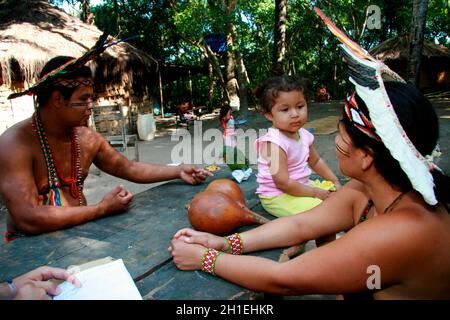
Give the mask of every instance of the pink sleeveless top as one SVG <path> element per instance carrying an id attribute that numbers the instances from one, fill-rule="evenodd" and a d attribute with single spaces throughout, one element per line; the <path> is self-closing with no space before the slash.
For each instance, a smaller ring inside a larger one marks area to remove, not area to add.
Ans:
<path id="1" fill-rule="evenodd" d="M 224 145 L 228 147 L 232 147 L 233 148 L 237 146 L 237 135 L 235 127 L 235 121 L 232 115 L 231 117 L 227 122 L 223 121 L 221 121 L 224 128 L 223 137 L 224 141 Z"/>
<path id="2" fill-rule="evenodd" d="M 302 128 L 299 131 L 300 140 L 292 139 L 284 135 L 277 129 L 273 128 L 269 128 L 267 134 L 266 134 L 255 141 L 255 145 L 258 156 L 258 168 L 257 181 L 259 185 L 255 193 L 270 197 L 281 195 L 283 192 L 277 188 L 270 172 L 267 162 L 260 155 L 261 146 L 263 142 L 270 142 L 277 145 L 286 153 L 289 178 L 304 184 L 308 184 L 311 171 L 308 165 L 309 153 L 309 149 L 314 140 L 314 136 L 309 132 Z"/>

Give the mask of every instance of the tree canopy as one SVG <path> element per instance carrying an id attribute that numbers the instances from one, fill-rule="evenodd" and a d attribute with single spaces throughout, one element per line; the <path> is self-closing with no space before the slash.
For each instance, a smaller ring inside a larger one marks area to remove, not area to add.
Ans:
<path id="1" fill-rule="evenodd" d="M 227 51 L 233 53 L 236 59 L 239 52 L 251 89 L 269 76 L 274 48 L 275 2 L 271 0 L 105 0 L 99 4 L 90 6 L 90 10 L 94 15 L 94 22 L 98 27 L 122 38 L 138 34 L 142 37 L 134 41 L 133 45 L 147 52 L 160 61 L 188 65 L 204 65 L 214 63 L 214 58 L 219 66 L 227 66 L 225 54 L 214 54 L 215 58 L 205 48 L 204 37 L 210 34 L 222 33 L 226 37 L 231 31 L 226 26 L 234 27 L 233 41 L 228 43 Z M 379 7 L 379 24 L 368 7 L 368 2 L 364 0 L 286 0 L 285 51 L 283 66 L 284 72 L 307 77 L 313 89 L 320 84 L 325 84 L 334 97 L 342 96 L 346 91 L 348 84 L 338 52 L 337 41 L 333 35 L 327 31 L 312 9 L 315 4 L 319 7 L 341 28 L 351 37 L 367 49 L 373 48 L 389 38 L 410 33 L 412 13 L 412 0 L 373 0 L 370 4 Z M 450 16 L 449 7 L 446 0 L 429 0 L 424 38 L 450 48 Z M 66 3 L 85 5 L 90 2 L 86 0 L 52 0 L 57 6 Z M 227 81 L 224 67 L 222 67 L 225 79 Z M 233 5 L 233 10 L 226 11 Z M 237 74 L 237 79 L 243 75 Z"/>

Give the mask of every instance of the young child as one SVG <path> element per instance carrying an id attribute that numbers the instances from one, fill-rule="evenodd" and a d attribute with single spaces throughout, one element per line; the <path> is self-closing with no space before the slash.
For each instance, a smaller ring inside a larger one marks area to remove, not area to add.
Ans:
<path id="1" fill-rule="evenodd" d="M 331 191 L 341 187 L 337 177 L 320 157 L 313 144 L 314 136 L 303 128 L 307 120 L 306 84 L 302 81 L 295 77 L 284 75 L 271 78 L 256 89 L 255 94 L 259 101 L 264 116 L 272 122 L 272 126 L 265 135 L 256 140 L 255 144 L 258 157 L 258 170 L 257 181 L 259 185 L 256 191 L 265 210 L 275 216 L 280 217 L 296 214 L 315 207 L 330 195 Z M 310 181 L 311 169 L 328 181 Z"/>
<path id="2" fill-rule="evenodd" d="M 219 118 L 224 130 L 223 135 L 224 141 L 224 145 L 231 148 L 235 148 L 237 145 L 237 139 L 235 127 L 235 122 L 234 118 L 232 114 L 232 108 L 227 105 L 221 108 Z"/>
<path id="3" fill-rule="evenodd" d="M 223 127 L 223 138 L 224 142 L 223 153 L 223 157 L 224 161 L 228 166 L 232 172 L 233 178 L 239 183 L 249 178 L 252 172 L 252 168 L 249 168 L 249 164 L 248 160 L 245 156 L 237 147 L 237 135 L 235 127 L 236 123 L 232 114 L 232 108 L 229 106 L 225 106 L 221 108 L 219 118 L 221 123 Z"/>

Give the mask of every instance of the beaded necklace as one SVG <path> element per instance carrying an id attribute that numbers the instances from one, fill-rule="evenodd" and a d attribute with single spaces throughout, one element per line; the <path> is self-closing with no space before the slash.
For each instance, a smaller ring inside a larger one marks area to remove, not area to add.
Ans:
<path id="1" fill-rule="evenodd" d="M 82 195 L 83 186 L 81 181 L 82 172 L 80 162 L 80 155 L 81 157 L 80 146 L 78 136 L 75 131 L 75 129 L 72 129 L 71 134 L 71 151 L 72 159 L 71 163 L 72 167 L 71 177 L 68 179 L 63 176 L 61 170 L 56 162 L 47 139 L 38 111 L 33 114 L 32 124 L 39 137 L 40 145 L 42 151 L 46 162 L 49 186 L 49 191 L 47 195 L 47 205 L 57 206 L 61 206 L 61 192 L 60 187 L 63 185 L 68 185 L 70 189 L 70 193 L 73 198 L 79 200 L 79 205 L 81 206 L 86 205 Z"/>
<path id="2" fill-rule="evenodd" d="M 387 213 L 392 211 L 400 201 L 402 198 L 407 192 L 403 192 L 393 200 L 384 211 L 383 213 Z M 370 210 L 374 204 L 372 200 L 369 200 L 368 203 L 361 216 L 358 223 L 360 223 L 367 220 L 368 219 L 367 216 Z"/>

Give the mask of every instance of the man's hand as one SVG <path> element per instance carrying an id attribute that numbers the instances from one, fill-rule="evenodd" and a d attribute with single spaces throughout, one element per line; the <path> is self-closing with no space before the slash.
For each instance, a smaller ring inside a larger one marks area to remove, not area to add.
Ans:
<path id="1" fill-rule="evenodd" d="M 212 177 L 213 175 L 212 173 L 206 170 L 202 169 L 199 168 L 194 165 L 183 165 L 181 166 L 180 175 L 180 179 L 189 184 L 195 185 L 196 184 L 203 182 L 206 178 L 207 176 Z"/>
<path id="2" fill-rule="evenodd" d="M 103 208 L 102 215 L 105 215 L 119 213 L 127 210 L 133 198 L 133 196 L 130 191 L 126 190 L 123 185 L 118 185 L 114 189 L 104 196 L 99 205 Z"/>
<path id="3" fill-rule="evenodd" d="M 44 266 L 36 269 L 14 279 L 13 283 L 17 290 L 17 293 L 14 299 L 21 300 L 50 300 L 54 296 L 60 294 L 57 284 L 47 280 L 62 280 L 70 282 L 76 287 L 81 287 L 80 281 L 73 275 L 63 269 Z"/>

